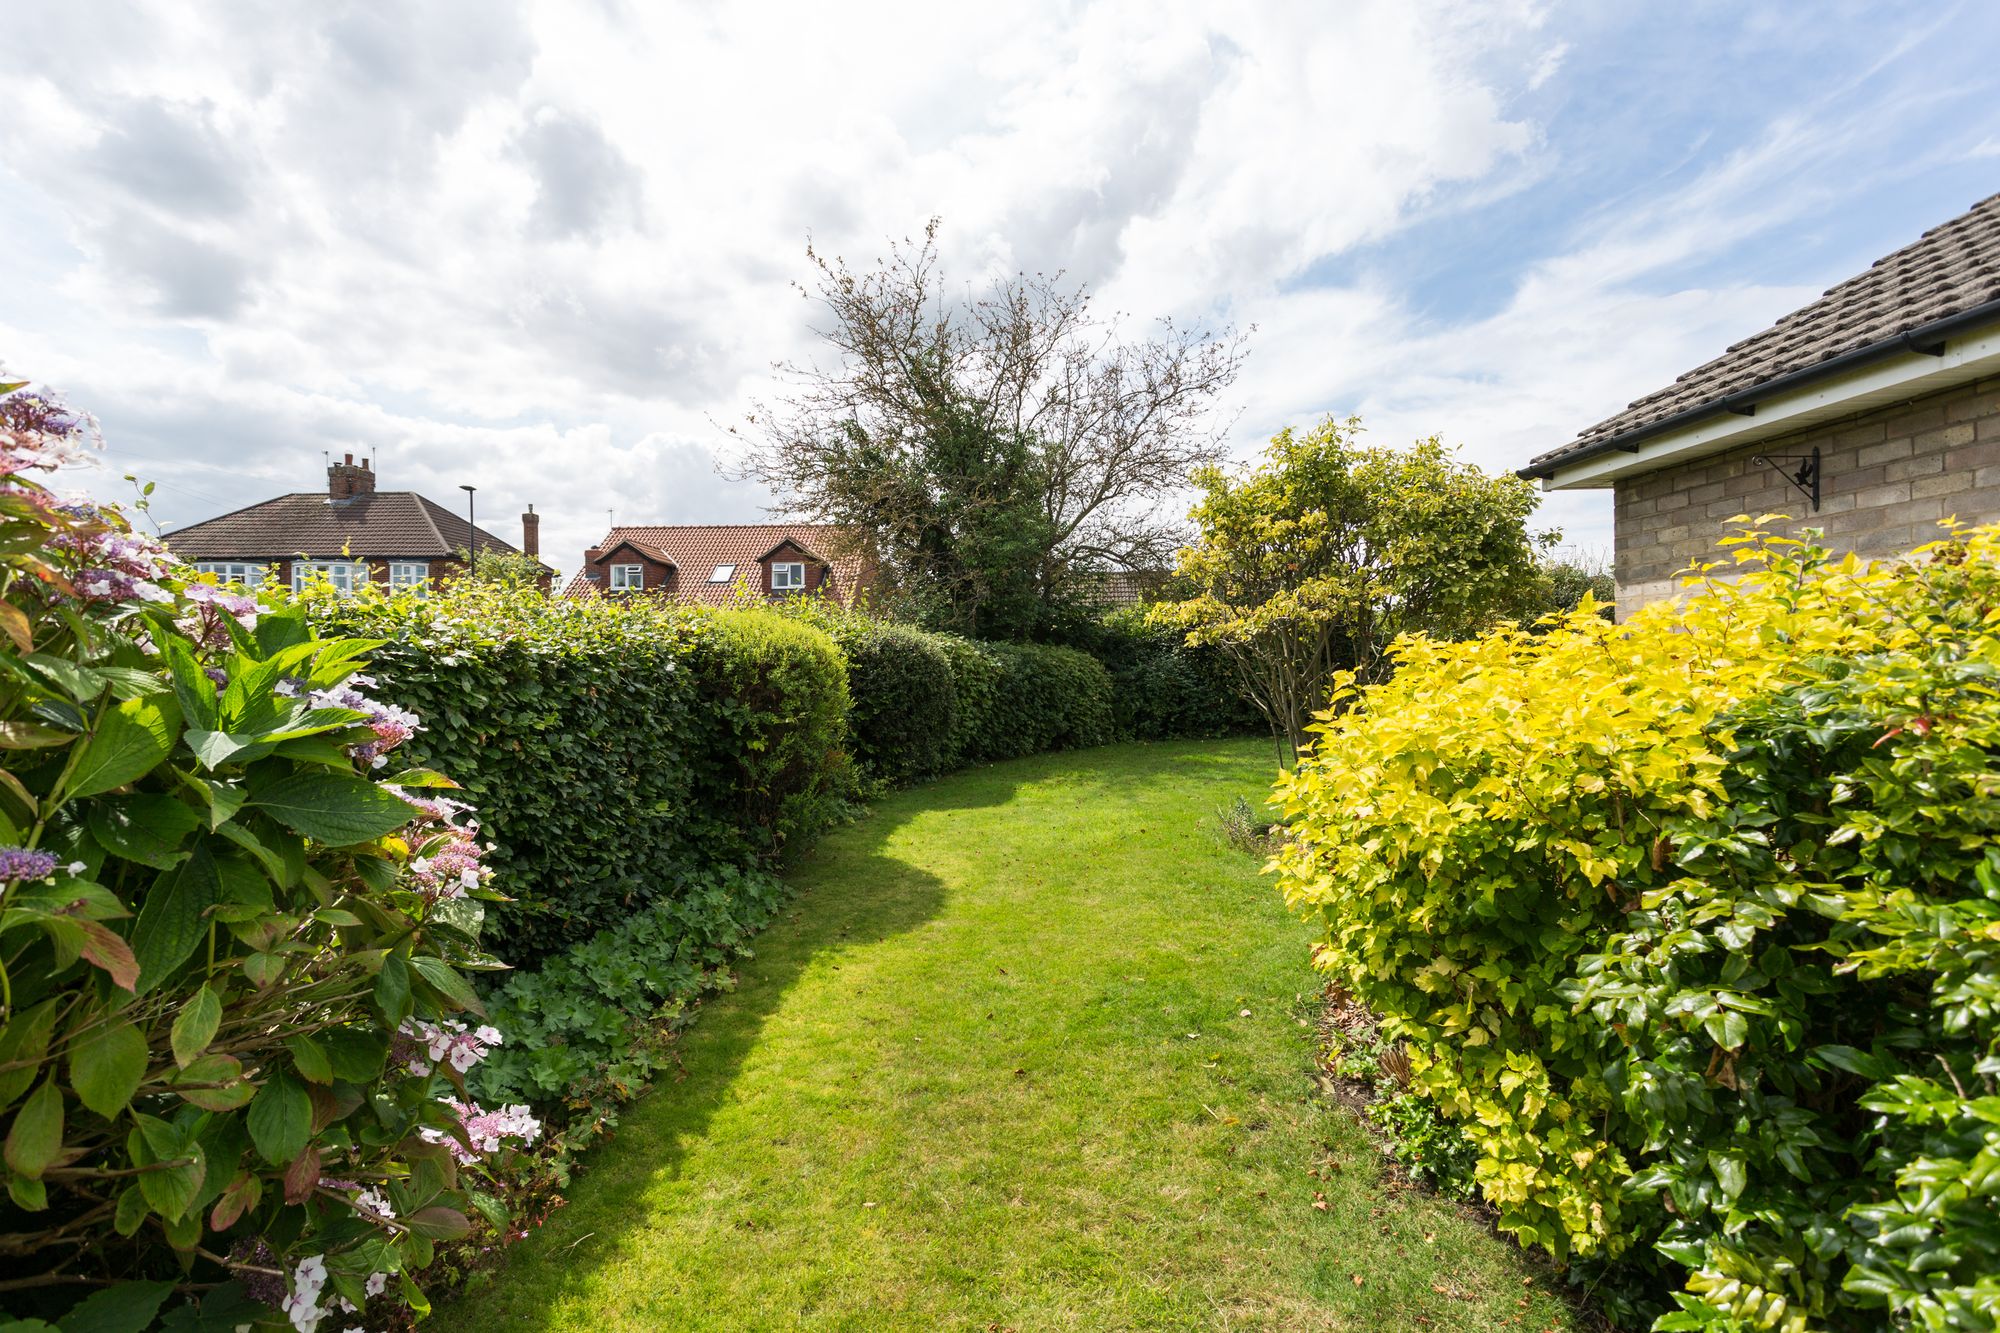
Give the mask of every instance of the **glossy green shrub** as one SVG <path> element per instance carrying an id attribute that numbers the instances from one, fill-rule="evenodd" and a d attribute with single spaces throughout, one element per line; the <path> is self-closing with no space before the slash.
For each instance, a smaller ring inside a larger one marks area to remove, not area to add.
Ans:
<path id="1" fill-rule="evenodd" d="M 1344 693 L 1305 763 L 1279 786 L 1294 838 L 1276 859 L 1288 900 L 1318 931 L 1316 961 L 1383 1017 L 1385 1033 L 1410 1045 L 1417 1089 L 1454 1117 L 1478 1152 L 1477 1180 L 1508 1231 L 1560 1254 L 1650 1267 L 1682 1286 L 1665 1328 L 1993 1327 L 2000 1062 L 2000 865 L 1992 854 L 2000 801 L 2000 539 L 1985 529 L 1894 566 L 1864 567 L 1753 532 L 1738 540 L 1742 581 L 1705 580 L 1681 605 L 1652 607 L 1614 628 L 1587 604 L 1544 636 L 1509 628 L 1462 645 L 1406 641 L 1390 682 Z"/>
<path id="2" fill-rule="evenodd" d="M 473 1214 L 507 1225 L 486 1190 L 508 1149 L 537 1128 L 521 1107 L 490 1113 L 463 1103 L 462 1071 L 503 1038 L 488 1028 L 469 1033 L 453 1016 L 480 1006 L 463 970 L 491 965 L 477 944 L 488 871 L 463 807 L 434 798 L 447 779 L 407 767 L 399 747 L 419 720 L 366 696 L 368 640 L 315 638 L 299 612 L 195 580 L 114 510 L 58 501 L 28 475 L 62 461 L 78 420 L 33 392 L 0 395 L 0 810 L 0 1121 L 8 1196 L 0 1205 L 0 1276 L 7 1310 L 76 1329 L 145 1328 L 164 1309 L 170 1327 L 278 1325 L 280 1301 L 301 1325 L 341 1300 L 388 1320 L 427 1306 L 411 1275 L 430 1261 L 434 1243 L 467 1235 Z"/>
<path id="3" fill-rule="evenodd" d="M 819 629 L 764 609 L 702 613 L 702 632 L 694 637 L 688 662 L 695 684 L 697 743 L 691 817 L 704 850 L 728 860 L 765 862 L 808 843 L 840 815 L 853 791 L 854 775 L 848 744 L 849 695 L 844 661 L 833 639 Z"/>

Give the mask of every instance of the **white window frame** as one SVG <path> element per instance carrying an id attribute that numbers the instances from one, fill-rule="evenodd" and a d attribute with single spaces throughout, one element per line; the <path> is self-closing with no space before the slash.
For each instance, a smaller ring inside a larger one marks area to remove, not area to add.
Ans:
<path id="1" fill-rule="evenodd" d="M 737 566 L 733 564 L 718 564 L 714 569 L 707 582 L 712 585 L 719 585 L 731 583 L 735 577 Z"/>
<path id="2" fill-rule="evenodd" d="M 613 564 L 609 570 L 609 590 L 614 591 L 641 591 L 644 586 L 644 564 Z"/>
<path id="3" fill-rule="evenodd" d="M 430 578 L 428 561 L 395 561 L 388 564 L 388 586 L 391 592 L 415 590 L 420 592 L 426 588 Z"/>
<path id="4" fill-rule="evenodd" d="M 806 565 L 802 562 L 773 562 L 771 566 L 771 587 L 774 592 L 794 592 L 803 591 L 806 586 Z"/>
<path id="5" fill-rule="evenodd" d="M 292 588 L 294 592 L 303 591 L 315 575 L 323 575 L 339 595 L 348 597 L 370 580 L 369 568 L 364 562 L 350 561 L 297 560 L 292 563 Z"/>
<path id="6" fill-rule="evenodd" d="M 249 588 L 256 588 L 264 582 L 268 574 L 268 564 L 234 561 L 200 561 L 195 564 L 196 573 L 214 576 L 225 584 L 240 584 Z"/>

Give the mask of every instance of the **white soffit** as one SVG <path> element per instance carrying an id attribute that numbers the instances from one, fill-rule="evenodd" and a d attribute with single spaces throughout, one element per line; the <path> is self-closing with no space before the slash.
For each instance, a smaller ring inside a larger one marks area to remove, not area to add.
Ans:
<path id="1" fill-rule="evenodd" d="M 1756 398 L 1754 416 L 1723 411 L 1642 441 L 1633 453 L 1616 448 L 1567 466 L 1558 464 L 1556 474 L 1542 483 L 1545 490 L 1606 488 L 1619 479 L 1655 471 L 1665 466 L 1728 451 L 1825 422 L 1886 407 L 2000 373 L 2000 324 L 1951 338 L 1943 357 L 1914 353 L 1888 354 L 1881 360 L 1764 398 Z"/>

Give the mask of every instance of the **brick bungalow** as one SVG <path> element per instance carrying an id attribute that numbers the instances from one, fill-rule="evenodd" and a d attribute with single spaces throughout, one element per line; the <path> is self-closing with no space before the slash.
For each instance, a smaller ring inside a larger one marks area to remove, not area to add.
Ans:
<path id="1" fill-rule="evenodd" d="M 568 596 L 612 594 L 654 594 L 678 600 L 720 605 L 733 601 L 744 587 L 765 599 L 820 592 L 845 604 L 874 581 L 874 568 L 848 530 L 826 524 L 781 524 L 616 526 L 584 555 L 583 565 L 566 590 Z"/>
<path id="2" fill-rule="evenodd" d="M 365 580 L 399 589 L 447 579 L 464 569 L 456 553 L 469 548 L 480 554 L 521 552 L 538 556 L 538 517 L 531 508 L 521 518 L 524 542 L 519 549 L 414 491 L 379 492 L 369 460 L 347 456 L 327 468 L 327 491 L 289 494 L 168 533 L 164 539 L 170 552 L 225 580 L 256 584 L 270 577 L 295 590 L 317 573 L 344 590 Z"/>
<path id="3" fill-rule="evenodd" d="M 1610 488 L 1614 493 L 1615 565 L 1620 615 L 1678 591 L 1675 573 L 1697 560 L 1713 559 L 1727 519 L 1737 514 L 1788 513 L 1794 527 L 1820 527 L 1829 546 L 1870 558 L 1892 558 L 1935 538 L 1941 517 L 1979 523 L 2000 520 L 2000 197 L 1994 195 L 1822 296 L 1527 465 L 1519 474 L 1552 489 Z"/>

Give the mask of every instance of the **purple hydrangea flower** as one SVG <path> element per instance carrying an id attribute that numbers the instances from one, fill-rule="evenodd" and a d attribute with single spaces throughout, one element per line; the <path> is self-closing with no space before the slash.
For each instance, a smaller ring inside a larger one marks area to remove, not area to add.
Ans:
<path id="1" fill-rule="evenodd" d="M 53 876 L 59 863 L 55 856 L 38 850 L 15 848 L 0 848 L 0 881 L 12 882 L 45 880 Z"/>

